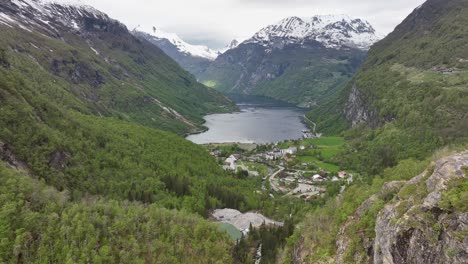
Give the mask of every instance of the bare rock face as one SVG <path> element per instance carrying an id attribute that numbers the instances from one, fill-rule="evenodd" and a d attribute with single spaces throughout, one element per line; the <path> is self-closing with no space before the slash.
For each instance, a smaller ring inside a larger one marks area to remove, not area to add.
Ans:
<path id="1" fill-rule="evenodd" d="M 441 208 L 440 203 L 444 192 L 448 191 L 449 183 L 453 181 L 468 179 L 465 170 L 468 166 L 468 153 L 466 152 L 436 161 L 433 171 L 429 169 L 406 183 L 400 191 L 396 199 L 391 204 L 387 204 L 379 214 L 376 222 L 375 233 L 373 263 L 379 263 L 468 263 L 468 213 L 454 209 Z"/>
<path id="2" fill-rule="evenodd" d="M 58 170 L 63 170 L 66 166 L 67 162 L 71 159 L 71 155 L 69 152 L 62 150 L 56 150 L 51 154 L 50 159 L 49 165 L 54 168 Z"/>
<path id="3" fill-rule="evenodd" d="M 363 202 L 357 209 L 354 215 L 350 217 L 341 227 L 338 233 L 336 241 L 336 262 L 346 264 L 345 255 L 349 247 L 352 242 L 350 237 L 347 234 L 349 227 L 353 224 L 360 220 L 371 207 L 375 203 L 380 199 L 384 199 L 392 195 L 400 190 L 400 188 L 406 183 L 403 181 L 394 181 L 385 183 L 379 193 L 374 194 Z M 364 243 L 362 245 L 365 249 L 366 255 L 362 255 L 357 252 L 354 253 L 354 261 L 357 263 L 368 263 L 372 257 L 373 251 L 373 240 L 368 238 L 364 235 L 360 234 L 361 241 Z"/>
<path id="4" fill-rule="evenodd" d="M 30 171 L 28 165 L 22 160 L 16 157 L 16 156 L 9 145 L 0 141 L 0 161 L 2 161 L 6 163 L 9 167 L 27 172 L 28 174 Z"/>
<path id="5" fill-rule="evenodd" d="M 349 95 L 347 103 L 345 107 L 344 112 L 346 119 L 351 122 L 353 127 L 361 123 L 365 123 L 372 127 L 377 127 L 379 124 L 379 120 L 378 115 L 375 111 L 371 110 L 366 100 L 364 95 L 355 84 L 354 84 Z"/>

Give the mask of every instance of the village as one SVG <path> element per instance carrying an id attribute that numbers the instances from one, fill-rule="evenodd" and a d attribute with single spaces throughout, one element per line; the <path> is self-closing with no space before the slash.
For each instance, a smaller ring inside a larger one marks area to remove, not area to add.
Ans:
<path id="1" fill-rule="evenodd" d="M 262 184 L 260 192 L 267 192 L 272 199 L 282 196 L 290 196 L 307 201 L 324 197 L 329 192 L 343 191 L 347 186 L 353 182 L 353 174 L 346 172 L 330 162 L 330 160 L 344 142 L 339 138 L 316 138 L 314 139 L 308 139 L 289 141 L 266 145 L 256 145 L 233 148 L 228 151 L 221 146 L 211 146 L 210 152 L 218 161 L 224 170 L 228 171 L 233 174 L 240 174 L 249 177 L 262 177 Z"/>

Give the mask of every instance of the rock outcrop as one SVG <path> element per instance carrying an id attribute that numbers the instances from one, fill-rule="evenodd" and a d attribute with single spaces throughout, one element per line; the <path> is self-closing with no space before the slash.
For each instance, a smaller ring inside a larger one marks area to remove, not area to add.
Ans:
<path id="1" fill-rule="evenodd" d="M 359 89 L 355 83 L 351 89 L 344 111 L 344 114 L 347 120 L 351 122 L 353 127 L 361 123 L 365 123 L 372 127 L 377 127 L 379 124 L 379 118 L 377 112 L 371 109 L 363 93 Z"/>
<path id="2" fill-rule="evenodd" d="M 431 169 L 407 182 L 393 202 L 385 206 L 378 216 L 376 220 L 373 263 L 468 263 L 468 212 L 460 211 L 453 208 L 445 208 L 440 205 L 443 198 L 443 194 L 453 187 L 450 183 L 454 181 L 462 182 L 468 179 L 466 171 L 468 167 L 468 152 L 441 159 L 436 162 L 433 171 Z"/>
<path id="3" fill-rule="evenodd" d="M 391 197 L 397 192 L 398 192 L 405 182 L 403 181 L 393 181 L 385 183 L 379 193 L 374 194 L 363 202 L 357 209 L 354 215 L 350 217 L 341 227 L 337 236 L 336 243 L 336 258 L 337 263 L 346 263 L 345 255 L 349 249 L 350 244 L 352 243 L 352 239 L 347 235 L 348 230 L 350 226 L 357 223 L 370 209 L 374 204 L 380 200 L 386 200 Z M 373 239 L 365 236 L 364 233 L 359 234 L 362 245 L 365 249 L 366 255 L 359 252 L 354 252 L 353 258 L 356 263 L 368 263 L 372 257 L 373 251 Z"/>
<path id="4" fill-rule="evenodd" d="M 18 158 L 17 157 L 12 150 L 9 144 L 4 143 L 0 140 L 0 161 L 2 161 L 6 163 L 9 167 L 14 169 L 21 170 L 28 173 L 30 172 L 30 170 L 27 164 L 22 160 Z"/>

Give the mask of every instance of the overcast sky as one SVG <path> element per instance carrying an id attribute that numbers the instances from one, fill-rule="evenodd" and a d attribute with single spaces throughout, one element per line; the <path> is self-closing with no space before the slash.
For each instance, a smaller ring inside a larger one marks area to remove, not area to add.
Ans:
<path id="1" fill-rule="evenodd" d="M 187 42 L 195 44 L 205 44 L 213 48 L 222 48 L 234 38 L 246 38 L 251 36 L 260 29 L 267 25 L 274 23 L 288 16 L 295 16 L 306 17 L 321 14 L 346 14 L 368 20 L 380 33 L 387 34 L 418 6 L 426 0 L 81 0 L 86 3 L 93 6 L 126 24 L 131 29 L 139 25 L 147 31 L 154 26 L 168 32 L 176 33 Z"/>

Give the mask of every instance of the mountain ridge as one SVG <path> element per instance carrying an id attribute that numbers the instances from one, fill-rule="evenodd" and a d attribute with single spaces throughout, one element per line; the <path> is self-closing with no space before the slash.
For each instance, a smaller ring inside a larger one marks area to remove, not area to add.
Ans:
<path id="1" fill-rule="evenodd" d="M 273 46 L 271 43 L 278 39 L 284 44 L 293 43 L 298 43 L 308 41 L 316 41 L 324 45 L 325 47 L 338 49 L 348 47 L 356 48 L 366 50 L 370 48 L 370 46 L 381 38 L 380 34 L 377 34 L 375 30 L 368 21 L 357 18 L 353 18 L 348 15 L 319 15 L 311 17 L 298 17 L 294 16 L 286 18 L 274 24 L 268 26 L 262 29 L 244 43 L 258 43 L 262 45 L 271 47 L 279 45 L 276 42 Z"/>
<path id="2" fill-rule="evenodd" d="M 61 5 L 51 2 L 28 0 L 14 0 L 0 4 L 0 25 L 5 28 L 4 34 L 20 35 L 17 42 L 10 38 L 4 38 L 4 52 L 16 55 L 27 54 L 48 73 L 72 84 L 64 87 L 67 93 L 72 94 L 76 93 L 89 110 L 104 116 L 116 115 L 152 126 L 179 133 L 201 130 L 202 116 L 208 112 L 225 111 L 234 106 L 224 96 L 198 83 L 195 78 L 188 74 L 163 52 L 151 43 L 135 38 L 122 23 L 89 6 Z"/>
<path id="3" fill-rule="evenodd" d="M 211 61 L 215 60 L 220 53 L 219 51 L 213 50 L 204 45 L 193 45 L 188 43 L 182 39 L 175 33 L 168 33 L 158 28 L 154 27 L 151 32 L 147 32 L 143 30 L 139 30 L 139 28 L 132 30 L 135 32 L 139 32 L 150 35 L 151 39 L 153 37 L 155 42 L 165 40 L 169 41 L 173 45 L 178 49 L 178 51 L 187 55 L 202 58 L 207 59 Z"/>
<path id="4" fill-rule="evenodd" d="M 343 15 L 339 16 L 318 16 L 312 17 L 305 21 L 297 17 L 290 17 L 282 20 L 278 23 L 268 26 L 257 32 L 254 36 L 222 54 L 203 72 L 198 77 L 201 82 L 225 93 L 259 95 L 289 102 L 307 108 L 320 104 L 326 99 L 338 93 L 355 72 L 366 55 L 368 47 L 378 38 L 374 29 L 368 22 Z"/>

